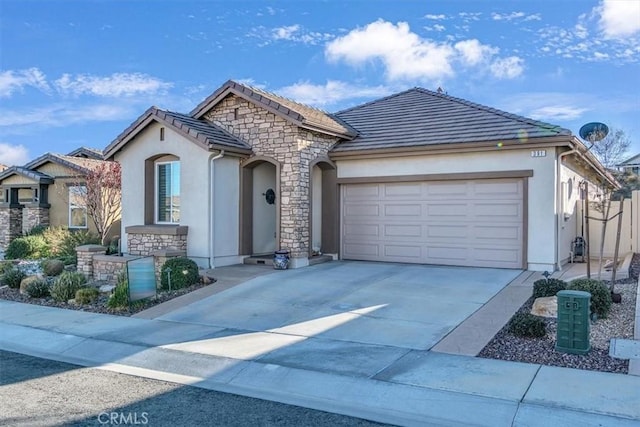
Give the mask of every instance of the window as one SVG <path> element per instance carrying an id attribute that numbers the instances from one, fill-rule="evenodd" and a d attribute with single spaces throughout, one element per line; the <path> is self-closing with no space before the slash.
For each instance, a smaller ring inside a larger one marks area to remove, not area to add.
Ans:
<path id="1" fill-rule="evenodd" d="M 69 186 L 69 228 L 87 228 L 87 218 L 86 199 L 87 191 L 86 186 Z"/>
<path id="2" fill-rule="evenodd" d="M 156 223 L 161 223 L 178 224 L 180 221 L 180 163 L 177 161 L 156 163 Z"/>

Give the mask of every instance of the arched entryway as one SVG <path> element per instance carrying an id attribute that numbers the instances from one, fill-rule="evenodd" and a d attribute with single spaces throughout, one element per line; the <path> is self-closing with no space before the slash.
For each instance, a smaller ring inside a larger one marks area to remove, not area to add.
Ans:
<path id="1" fill-rule="evenodd" d="M 280 213 L 280 187 L 279 183 L 280 167 L 279 163 L 271 158 L 263 157 L 254 157 L 245 163 L 242 167 L 241 194 L 241 222 L 240 226 L 241 236 L 241 255 L 266 255 L 271 254 L 278 249 Z"/>
<path id="2" fill-rule="evenodd" d="M 309 255 L 313 257 L 318 251 L 324 254 L 337 254 L 339 245 L 339 198 L 336 168 L 334 163 L 327 158 L 320 158 L 310 163 L 310 216 L 309 220 L 310 228 Z"/>

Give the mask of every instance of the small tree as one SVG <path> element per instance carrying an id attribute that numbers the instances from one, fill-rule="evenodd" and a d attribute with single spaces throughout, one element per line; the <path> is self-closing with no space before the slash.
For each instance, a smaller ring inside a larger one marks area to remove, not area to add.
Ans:
<path id="1" fill-rule="evenodd" d="M 86 188 L 86 193 L 84 196 L 87 213 L 93 222 L 100 237 L 103 245 L 107 244 L 106 240 L 107 236 L 113 225 L 121 216 L 121 167 L 119 163 L 110 161 L 104 161 L 92 168 L 83 178 L 84 184 Z"/>
<path id="2" fill-rule="evenodd" d="M 602 139 L 596 142 L 592 145 L 591 150 L 601 163 L 608 169 L 612 169 L 626 158 L 631 142 L 623 130 L 617 129 L 611 129 L 607 135 Z"/>

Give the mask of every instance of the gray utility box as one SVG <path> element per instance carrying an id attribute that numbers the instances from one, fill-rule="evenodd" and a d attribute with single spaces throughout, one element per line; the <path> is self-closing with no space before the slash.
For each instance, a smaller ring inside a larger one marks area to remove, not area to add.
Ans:
<path id="1" fill-rule="evenodd" d="M 556 350 L 562 352 L 576 354 L 585 354 L 589 352 L 590 348 L 590 304 L 591 294 L 583 291 L 564 290 L 557 293 L 557 304 L 558 308 L 557 319 L 557 327 Z"/>

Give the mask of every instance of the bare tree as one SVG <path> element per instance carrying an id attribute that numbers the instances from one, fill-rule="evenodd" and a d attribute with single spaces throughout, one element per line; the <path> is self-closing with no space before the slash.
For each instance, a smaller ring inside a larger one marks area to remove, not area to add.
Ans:
<path id="1" fill-rule="evenodd" d="M 106 239 L 113 225 L 121 216 L 121 168 L 118 162 L 104 161 L 94 167 L 83 177 L 84 185 L 86 189 L 84 196 L 87 213 L 93 222 L 100 237 L 103 245 L 107 245 Z"/>
<path id="2" fill-rule="evenodd" d="M 611 169 L 620 163 L 625 159 L 631 144 L 631 140 L 626 135 L 624 131 L 619 129 L 611 129 L 606 137 L 592 145 L 591 150 L 598 159 L 606 168 Z"/>

